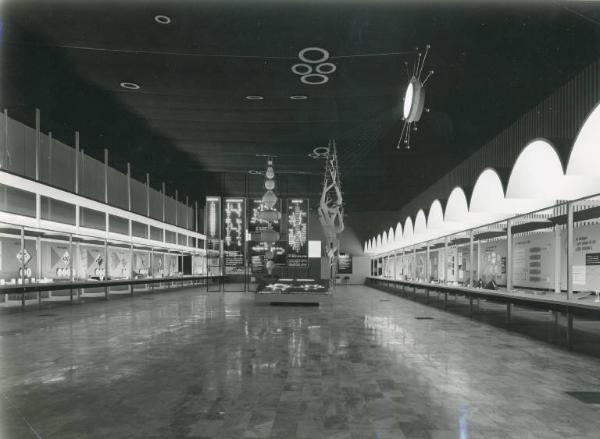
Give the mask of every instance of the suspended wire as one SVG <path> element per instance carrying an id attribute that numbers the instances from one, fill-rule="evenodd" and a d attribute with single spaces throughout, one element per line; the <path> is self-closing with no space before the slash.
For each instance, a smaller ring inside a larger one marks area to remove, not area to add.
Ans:
<path id="1" fill-rule="evenodd" d="M 56 45 L 35 45 L 39 47 L 53 47 L 74 50 L 93 51 L 102 52 L 130 54 L 151 55 L 182 56 L 196 57 L 219 58 L 258 59 L 291 60 L 297 60 L 298 56 L 279 56 L 257 55 L 221 54 L 211 54 L 190 52 L 174 51 L 141 50 L 137 49 L 116 49 L 97 47 L 76 45 L 58 44 Z M 399 52 L 367 53 L 344 55 L 330 56 L 329 59 L 340 59 L 351 58 L 369 57 L 402 56 L 414 53 L 409 51 L 401 51 Z"/>

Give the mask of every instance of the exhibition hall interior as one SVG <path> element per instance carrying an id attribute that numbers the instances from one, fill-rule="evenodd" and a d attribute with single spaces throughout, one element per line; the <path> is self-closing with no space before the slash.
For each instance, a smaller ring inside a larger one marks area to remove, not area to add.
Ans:
<path id="1" fill-rule="evenodd" d="M 211 0 L 0 0 L 0 439 L 171 438 L 224 439 L 598 439 L 600 419 L 600 3 L 591 1 Z"/>

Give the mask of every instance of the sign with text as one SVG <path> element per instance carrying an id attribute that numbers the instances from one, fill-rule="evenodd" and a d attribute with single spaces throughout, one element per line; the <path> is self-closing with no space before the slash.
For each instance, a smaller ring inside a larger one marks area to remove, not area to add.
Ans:
<path id="1" fill-rule="evenodd" d="M 287 200 L 287 233 L 288 239 L 286 253 L 287 251 L 287 267 L 308 267 L 308 221 L 309 203 L 308 199 L 295 199 L 291 198 Z"/>
<path id="2" fill-rule="evenodd" d="M 223 218 L 222 223 L 223 250 L 225 274 L 244 274 L 244 247 L 246 230 L 245 227 L 245 198 L 224 198 Z"/>
<path id="3" fill-rule="evenodd" d="M 221 198 L 213 196 L 206 197 L 205 214 L 205 224 L 206 246 L 207 250 L 220 250 L 221 228 Z"/>

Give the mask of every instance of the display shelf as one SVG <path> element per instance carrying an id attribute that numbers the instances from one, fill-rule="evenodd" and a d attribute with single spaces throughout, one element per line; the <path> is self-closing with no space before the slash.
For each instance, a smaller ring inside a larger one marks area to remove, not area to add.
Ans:
<path id="1" fill-rule="evenodd" d="M 474 314 L 473 300 L 483 299 L 488 301 L 507 304 L 507 321 L 510 321 L 512 306 L 517 306 L 564 314 L 567 318 L 567 328 L 566 335 L 568 346 L 572 343 L 573 323 L 574 317 L 600 318 L 600 302 L 596 302 L 596 294 L 591 291 L 581 291 L 570 300 L 566 298 L 566 293 L 548 292 L 542 295 L 540 290 L 514 289 L 510 291 L 504 289 L 492 290 L 464 286 L 410 281 L 371 276 L 367 278 L 367 285 L 378 287 L 400 289 L 406 292 L 407 288 L 412 290 L 413 297 L 415 298 L 418 290 L 424 291 L 428 298 L 430 292 L 444 294 L 444 310 L 448 306 L 448 295 L 461 295 L 467 297 L 470 302 L 470 316 Z"/>

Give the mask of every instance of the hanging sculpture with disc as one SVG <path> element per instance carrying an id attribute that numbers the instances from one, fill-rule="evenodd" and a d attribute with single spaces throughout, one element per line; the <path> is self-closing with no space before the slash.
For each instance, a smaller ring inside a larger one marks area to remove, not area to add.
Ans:
<path id="1" fill-rule="evenodd" d="M 425 101 L 425 86 L 434 71 L 430 70 L 423 80 L 422 77 L 423 69 L 431 46 L 427 45 L 424 53 L 417 51 L 417 60 L 413 67 L 411 75 L 408 70 L 408 63 L 405 63 L 408 82 L 405 90 L 402 111 L 404 121 L 402 131 L 396 147 L 398 150 L 403 143 L 406 149 L 411 149 L 410 140 L 412 131 L 417 131 L 417 124 L 422 116 L 423 110 L 430 111 L 424 107 Z"/>
<path id="2" fill-rule="evenodd" d="M 324 232 L 326 243 L 326 251 L 329 263 L 331 279 L 332 284 L 335 284 L 337 264 L 337 258 L 339 254 L 339 234 L 343 232 L 344 228 L 344 223 L 343 200 L 341 186 L 341 182 L 335 140 L 330 140 L 325 158 L 326 163 L 325 166 L 324 181 L 318 211 L 319 220 L 322 226 Z"/>

